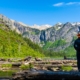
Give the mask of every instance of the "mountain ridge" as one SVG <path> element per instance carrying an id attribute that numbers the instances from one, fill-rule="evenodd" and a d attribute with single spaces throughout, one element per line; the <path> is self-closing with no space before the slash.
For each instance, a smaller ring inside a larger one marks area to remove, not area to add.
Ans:
<path id="1" fill-rule="evenodd" d="M 77 37 L 77 35 L 76 37 L 78 30 L 79 25 L 80 27 L 80 22 L 75 22 L 73 23 L 67 22 L 63 24 L 64 23 L 58 23 L 48 28 L 41 30 L 33 28 L 31 28 L 31 27 L 27 25 L 28 26 L 23 25 L 18 22 L 14 21 L 12 23 L 10 19 L 6 19 L 5 17 L 1 17 L 0 18 L 4 19 L 2 20 L 5 21 L 8 26 L 9 24 L 9 27 L 13 30 L 14 30 L 18 33 L 22 35 L 23 37 L 27 37 L 28 38 L 32 41 L 38 44 L 44 49 L 46 50 L 47 49 L 54 51 L 58 51 L 67 50 L 68 48 L 69 47 L 73 45 L 74 41 Z M 73 50 L 73 47 L 72 48 Z"/>

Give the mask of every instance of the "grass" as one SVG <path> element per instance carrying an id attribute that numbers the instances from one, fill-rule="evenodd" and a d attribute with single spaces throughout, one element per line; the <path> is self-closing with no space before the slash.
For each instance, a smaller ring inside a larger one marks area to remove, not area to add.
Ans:
<path id="1" fill-rule="evenodd" d="M 4 67 L 7 68 L 12 68 L 12 64 L 2 64 L 1 67 L 4 68 Z"/>
<path id="2" fill-rule="evenodd" d="M 12 77 L 12 74 L 15 72 L 10 70 L 8 71 L 0 71 L 0 77 Z"/>
<path id="3" fill-rule="evenodd" d="M 71 71 L 72 70 L 72 66 L 61 66 L 61 70 L 64 71 Z"/>
<path id="4" fill-rule="evenodd" d="M 20 69 L 25 70 L 26 69 L 30 69 L 34 67 L 33 64 L 29 63 L 31 64 L 26 65 L 22 65 L 21 64 Z"/>

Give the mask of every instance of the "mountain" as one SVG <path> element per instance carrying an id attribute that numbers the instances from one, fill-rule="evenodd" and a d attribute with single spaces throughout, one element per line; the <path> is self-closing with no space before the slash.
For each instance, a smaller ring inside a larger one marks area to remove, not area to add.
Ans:
<path id="1" fill-rule="evenodd" d="M 6 25 L 8 25 L 11 30 L 15 30 L 18 34 L 20 34 L 24 37 L 26 37 L 30 39 L 32 41 L 40 45 L 44 50 L 59 51 L 65 51 L 63 52 L 68 53 L 72 54 L 70 53 L 74 54 L 73 53 L 75 54 L 75 51 L 73 47 L 74 40 L 78 37 L 76 35 L 77 33 L 79 25 L 80 27 L 80 22 L 76 22 L 70 23 L 71 22 L 62 23 L 58 22 L 58 23 L 52 26 L 48 25 L 40 25 L 42 26 L 40 30 L 40 26 L 39 25 L 35 25 L 31 26 L 24 24 L 20 22 L 18 22 L 14 20 L 9 19 L 6 17 L 2 15 L 0 15 L 0 18 L 4 21 Z"/>
<path id="2" fill-rule="evenodd" d="M 16 31 L 19 31 L 14 29 L 16 29 L 15 26 L 11 25 L 13 24 L 10 19 L 7 18 L 3 16 L 3 19 L 1 16 L 3 15 L 0 15 L 0 55 L 1 59 L 3 57 L 9 57 L 7 58 L 14 57 L 12 58 L 16 57 L 14 58 L 23 57 L 21 58 L 28 56 L 38 57 L 42 57 L 45 56 L 42 52 L 40 47 L 36 44 L 32 42 L 30 42 L 32 41 L 26 38 L 23 38 L 21 34 L 16 33 Z"/>

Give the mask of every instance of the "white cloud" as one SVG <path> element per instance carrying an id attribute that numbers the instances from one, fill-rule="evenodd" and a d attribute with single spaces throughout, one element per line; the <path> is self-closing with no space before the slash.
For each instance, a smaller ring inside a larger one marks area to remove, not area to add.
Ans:
<path id="1" fill-rule="evenodd" d="M 80 4 L 80 2 L 70 2 L 66 3 L 66 5 L 76 5 Z"/>
<path id="2" fill-rule="evenodd" d="M 73 5 L 78 3 L 76 2 L 70 2 L 66 3 L 66 5 Z"/>
<path id="3" fill-rule="evenodd" d="M 65 4 L 62 2 L 58 3 L 52 5 L 54 6 L 61 6 Z"/>
<path id="4" fill-rule="evenodd" d="M 64 3 L 66 2 L 61 2 L 59 3 L 53 4 L 54 7 L 64 6 L 63 5 L 65 6 L 74 5 L 80 5 L 80 2 L 72 2 Z"/>

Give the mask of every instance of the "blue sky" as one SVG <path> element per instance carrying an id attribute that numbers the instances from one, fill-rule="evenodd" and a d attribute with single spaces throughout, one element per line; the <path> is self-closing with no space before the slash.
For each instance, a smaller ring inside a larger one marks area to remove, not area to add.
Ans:
<path id="1" fill-rule="evenodd" d="M 53 25 L 57 23 L 58 22 L 63 22 L 61 23 L 70 22 L 80 22 L 80 0 L 1 0 L 0 3 L 0 14 L 2 14 L 6 16 L 11 19 L 22 22 L 29 25 L 33 25 L 35 24 L 39 25 L 48 24 Z"/>

